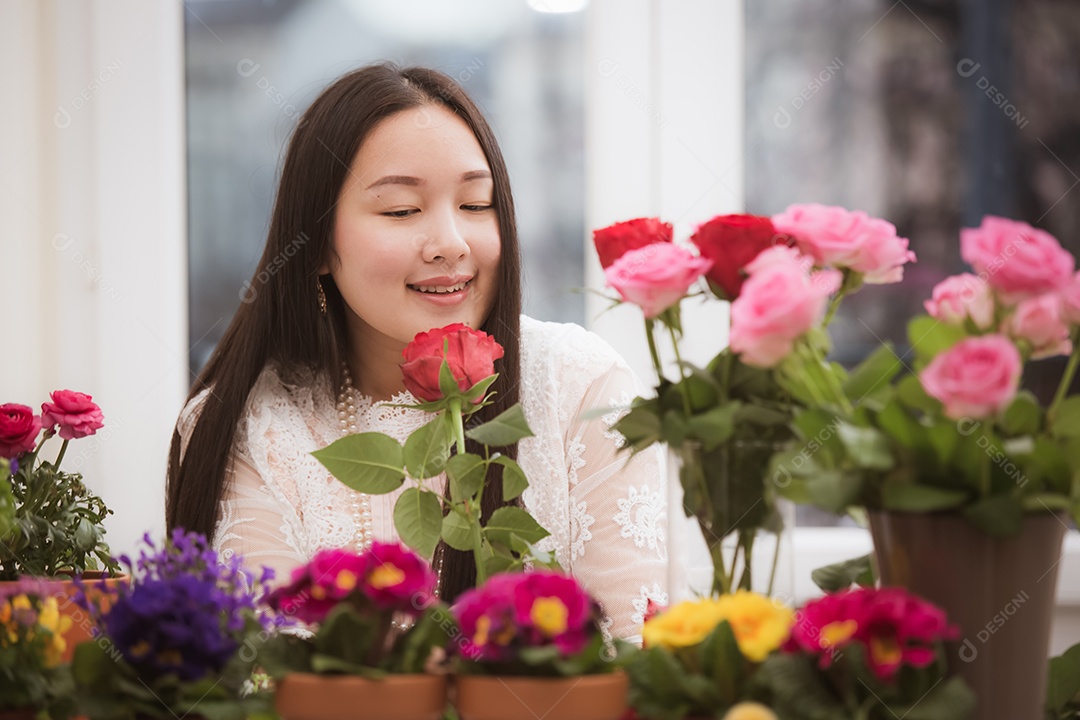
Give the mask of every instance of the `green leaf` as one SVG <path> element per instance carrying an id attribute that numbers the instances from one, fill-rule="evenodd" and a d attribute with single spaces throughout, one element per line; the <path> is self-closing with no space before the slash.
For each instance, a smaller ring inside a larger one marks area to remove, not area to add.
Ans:
<path id="1" fill-rule="evenodd" d="M 484 562 L 485 571 L 488 576 L 511 571 L 519 564 L 514 558 L 504 555 L 494 555 L 486 558 Z"/>
<path id="2" fill-rule="evenodd" d="M 858 467 L 875 470 L 890 470 L 894 465 L 894 461 L 885 436 L 875 429 L 858 427 L 847 423 L 841 423 L 838 428 L 838 435 L 844 445 L 847 455 Z"/>
<path id="3" fill-rule="evenodd" d="M 441 474 L 450 455 L 452 437 L 447 414 L 439 414 L 431 421 L 409 435 L 405 442 L 403 455 L 406 468 L 410 476 L 416 479 L 426 479 Z"/>
<path id="4" fill-rule="evenodd" d="M 449 366 L 447 358 L 449 341 L 444 337 L 443 348 L 443 356 L 439 373 L 439 384 L 441 393 L 445 399 L 461 394 L 461 389 Z"/>
<path id="5" fill-rule="evenodd" d="M 1002 416 L 1002 430 L 1007 434 L 1012 436 L 1023 435 L 1030 435 L 1038 432 L 1041 422 L 1042 412 L 1037 398 L 1030 391 L 1020 391 Z"/>
<path id="6" fill-rule="evenodd" d="M 402 541 L 423 557 L 431 557 L 441 535 L 442 521 L 442 513 L 440 499 L 432 492 L 413 487 L 405 490 L 397 500 L 394 510 L 394 522 Z"/>
<path id="7" fill-rule="evenodd" d="M 516 404 L 486 423 L 466 431 L 466 436 L 485 445 L 498 447 L 510 445 L 522 439 L 534 436 L 527 423 L 520 402 Z"/>
<path id="8" fill-rule="evenodd" d="M 886 481 L 882 488 L 882 502 L 884 509 L 890 510 L 914 512 L 927 512 L 958 507 L 967 501 L 968 495 L 964 490 L 949 489 L 903 481 Z"/>
<path id="9" fill-rule="evenodd" d="M 529 483 L 524 471 L 516 461 L 509 457 L 501 455 L 494 458 L 492 462 L 503 467 L 502 479 L 503 485 L 503 501 L 507 502 L 517 498 L 528 488 Z"/>
<path id="10" fill-rule="evenodd" d="M 15 528 L 15 501 L 10 480 L 8 477 L 8 469 L 5 461 L 0 460 L 0 539 L 4 538 Z"/>
<path id="11" fill-rule="evenodd" d="M 741 691 L 740 680 L 744 674 L 747 661 L 740 651 L 730 623 L 726 620 L 719 623 L 702 642 L 697 651 L 702 673 L 718 690 L 721 700 L 726 704 L 731 704 L 738 700 Z"/>
<path id="12" fill-rule="evenodd" d="M 897 397 L 908 407 L 922 411 L 927 414 L 934 415 L 939 414 L 942 409 L 941 403 L 927 394 L 920 381 L 916 375 L 907 375 L 897 385 Z"/>
<path id="13" fill-rule="evenodd" d="M 876 421 L 881 430 L 900 444 L 913 449 L 922 447 L 928 444 L 925 428 L 908 414 L 897 400 L 893 400 L 885 405 L 877 417 Z"/>
<path id="14" fill-rule="evenodd" d="M 1050 659 L 1047 700 L 1047 704 L 1050 709 L 1057 711 L 1063 710 L 1070 702 L 1074 702 L 1080 695 L 1080 644 L 1072 646 L 1061 655 Z"/>
<path id="15" fill-rule="evenodd" d="M 890 344 L 887 343 L 880 347 L 853 370 L 843 385 L 843 391 L 848 398 L 857 403 L 881 386 L 889 384 L 894 376 L 903 369 L 903 362 L 898 358 Z"/>
<path id="16" fill-rule="evenodd" d="M 480 456 L 470 453 L 465 453 L 460 455 L 454 455 L 446 462 L 446 470 L 449 480 L 450 498 L 455 502 L 475 498 L 483 486 L 487 466 L 485 461 Z"/>
<path id="17" fill-rule="evenodd" d="M 489 388 L 500 375 L 496 373 L 477 382 L 474 386 L 464 393 L 464 399 L 471 404 L 475 402 L 477 399 L 482 398 Z"/>
<path id="18" fill-rule="evenodd" d="M 856 473 L 848 473 L 836 470 L 823 472 L 806 480 L 805 489 L 812 504 L 836 514 L 843 514 L 850 505 L 856 504 L 861 494 L 863 485 L 863 479 L 861 475 Z"/>
<path id="19" fill-rule="evenodd" d="M 863 556 L 818 568 L 812 571 L 811 576 L 813 582 L 824 592 L 830 593 L 849 588 L 854 583 L 861 585 L 868 585 L 873 583 L 872 553 Z"/>
<path id="20" fill-rule="evenodd" d="M 1074 395 L 1064 400 L 1056 410 L 1055 415 L 1052 419 L 1051 432 L 1055 437 L 1064 438 L 1080 437 L 1080 395 Z"/>
<path id="21" fill-rule="evenodd" d="M 550 534 L 524 509 L 516 507 L 504 507 L 496 510 L 492 515 L 483 531 L 485 536 L 494 544 L 499 544 L 506 547 L 510 547 L 512 535 L 516 535 L 527 542 L 534 544 Z"/>
<path id="22" fill-rule="evenodd" d="M 1023 523 L 1024 513 L 1022 504 L 1015 498 L 1005 495 L 997 495 L 977 501 L 963 510 L 964 516 L 973 524 L 992 536 L 1003 537 L 1017 534 L 1020 530 Z"/>
<path id="23" fill-rule="evenodd" d="M 915 318 L 908 324 L 908 337 L 911 347 L 920 361 L 927 362 L 935 356 L 951 347 L 966 337 L 966 333 L 962 327 L 942 322 L 929 316 L 924 315 Z"/>
<path id="24" fill-rule="evenodd" d="M 627 414 L 617 421 L 613 428 L 625 437 L 630 447 L 637 452 L 660 441 L 662 430 L 661 420 L 658 415 L 659 407 L 654 399 L 639 406 L 635 405 Z"/>
<path id="25" fill-rule="evenodd" d="M 910 706 L 895 704 L 889 708 L 894 717 L 904 718 L 906 720 L 940 720 L 970 717 L 976 703 L 975 695 L 960 677 L 954 677 L 939 684 Z"/>
<path id="26" fill-rule="evenodd" d="M 467 518 L 456 512 L 451 511 L 442 518 L 441 537 L 452 548 L 462 551 L 471 551 L 473 547 L 473 528 L 479 524 L 475 518 Z"/>
<path id="27" fill-rule="evenodd" d="M 707 451 L 711 451 L 730 438 L 734 432 L 734 418 L 743 404 L 738 401 L 732 401 L 701 414 L 691 417 L 687 424 L 688 434 L 702 441 L 703 448 Z"/>
<path id="28" fill-rule="evenodd" d="M 403 447 L 394 439 L 381 433 L 368 432 L 345 436 L 324 448 L 313 452 L 313 456 L 330 471 L 332 475 L 352 489 L 367 494 L 384 494 L 394 491 L 402 485 L 405 477 Z"/>

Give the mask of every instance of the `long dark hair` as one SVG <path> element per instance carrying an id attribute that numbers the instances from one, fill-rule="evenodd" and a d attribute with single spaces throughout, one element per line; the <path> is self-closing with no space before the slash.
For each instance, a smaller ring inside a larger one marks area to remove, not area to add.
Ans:
<path id="1" fill-rule="evenodd" d="M 435 70 L 378 64 L 350 72 L 329 86 L 304 113 L 289 143 L 264 252 L 243 303 L 190 391 L 188 401 L 205 388 L 210 389 L 180 462 L 180 434 L 174 431 L 170 453 L 165 520 L 170 531 L 177 527 L 213 536 L 226 474 L 234 454 L 234 436 L 252 388 L 265 366 L 273 361 L 286 377 L 305 369 L 327 374 L 336 388 L 343 382 L 341 369 L 348 348 L 344 301 L 330 276 L 320 278 L 326 295 L 327 316 L 320 315 L 316 292 L 317 269 L 331 256 L 335 206 L 352 162 L 365 138 L 381 121 L 398 112 L 426 104 L 440 104 L 461 118 L 472 130 L 484 152 L 493 177 L 493 199 L 501 240 L 501 258 L 495 302 L 481 329 L 492 335 L 504 348 L 494 404 L 478 412 L 482 420 L 492 418 L 518 401 L 520 382 L 520 258 L 513 201 L 506 166 L 494 135 L 478 108 L 453 79 Z M 449 601 L 476 582 L 473 556 L 440 544 L 434 560 L 440 571 L 440 596 Z M 482 502 L 484 518 L 502 505 L 501 466 L 493 466 Z M 516 446 L 500 450 L 515 458 Z M 470 452 L 483 452 L 471 441 L 467 441 Z"/>

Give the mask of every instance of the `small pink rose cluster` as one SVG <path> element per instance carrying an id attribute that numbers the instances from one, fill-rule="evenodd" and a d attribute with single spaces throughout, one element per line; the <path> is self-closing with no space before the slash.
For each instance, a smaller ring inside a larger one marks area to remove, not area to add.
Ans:
<path id="1" fill-rule="evenodd" d="M 743 215 L 718 216 L 698 227 L 691 239 L 700 255 L 673 243 L 671 226 L 656 219 L 636 219 L 596 231 L 593 238 L 609 284 L 624 300 L 641 306 L 646 318 L 656 318 L 677 304 L 704 274 L 719 297 L 732 301 L 730 346 L 748 364 L 772 368 L 791 353 L 796 341 L 823 319 L 830 296 L 841 288 L 844 272 L 858 276 L 860 282 L 878 284 L 900 282 L 905 264 L 916 260 L 905 238 L 899 237 L 893 225 L 860 212 L 814 204 L 794 205 L 772 218 Z"/>
<path id="2" fill-rule="evenodd" d="M 1075 260 L 1052 235 L 1022 222 L 987 215 L 980 227 L 961 230 L 961 255 L 978 274 L 965 273 L 947 278 L 934 287 L 931 299 L 925 302 L 926 312 L 941 322 L 964 327 L 972 335 L 936 357 L 919 375 L 926 392 L 943 403 L 945 415 L 953 419 L 989 417 L 1005 409 L 1016 395 L 1024 360 L 1072 353 L 1071 335 L 1080 324 L 1080 273 L 1075 273 Z"/>
<path id="3" fill-rule="evenodd" d="M 93 435 L 103 427 L 103 416 L 101 410 L 92 400 L 92 396 L 71 390 L 58 390 L 51 393 L 51 402 L 42 403 L 42 412 L 40 416 L 34 414 L 32 408 L 20 404 L 10 403 L 0 406 L 0 458 L 13 459 L 34 449 L 38 441 L 38 435 L 44 427 L 45 433 L 43 440 L 58 434 L 64 441 Z"/>
<path id="4" fill-rule="evenodd" d="M 310 562 L 294 569 L 289 584 L 276 589 L 266 597 L 266 604 L 277 612 L 293 617 L 307 625 L 318 625 L 340 603 L 349 602 L 361 612 L 400 613 L 416 617 L 432 602 L 436 578 L 429 565 L 411 550 L 401 544 L 373 542 L 369 550 L 359 553 L 344 549 L 328 549 L 317 552 Z"/>
<path id="5" fill-rule="evenodd" d="M 554 646 L 564 658 L 582 651 L 598 632 L 599 608 L 574 578 L 555 571 L 535 571 L 523 573 L 494 575 L 481 587 L 464 593 L 452 609 L 466 642 L 460 651 L 465 658 L 482 662 L 503 662 L 512 660 L 521 648 Z"/>
<path id="6" fill-rule="evenodd" d="M 837 592 L 809 602 L 798 612 L 790 637 L 783 650 L 789 653 L 802 653 L 817 658 L 819 667 L 826 670 L 845 648 L 854 645 L 861 646 L 870 669 L 878 679 L 891 683 L 904 665 L 923 668 L 933 664 L 940 642 L 958 637 L 958 629 L 948 624 L 945 614 L 941 609 L 898 587 L 859 588 Z"/>

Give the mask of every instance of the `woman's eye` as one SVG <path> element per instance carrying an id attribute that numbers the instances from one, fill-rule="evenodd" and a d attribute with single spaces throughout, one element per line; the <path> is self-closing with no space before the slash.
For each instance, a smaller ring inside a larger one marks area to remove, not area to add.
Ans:
<path id="1" fill-rule="evenodd" d="M 409 216 L 418 211 L 414 209 L 406 209 L 402 210 L 390 211 L 382 213 L 382 215 L 389 217 L 400 218 L 404 218 Z"/>
<path id="2" fill-rule="evenodd" d="M 466 211 L 479 212 L 491 209 L 492 205 L 488 204 L 467 204 L 460 207 Z"/>

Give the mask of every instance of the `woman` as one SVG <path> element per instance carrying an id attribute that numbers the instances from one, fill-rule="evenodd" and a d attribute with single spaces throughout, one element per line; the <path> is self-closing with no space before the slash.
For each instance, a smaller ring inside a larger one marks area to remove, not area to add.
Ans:
<path id="1" fill-rule="evenodd" d="M 429 419 L 422 411 L 384 407 L 383 401 L 409 402 L 399 369 L 402 348 L 419 332 L 461 321 L 490 334 L 504 347 L 494 404 L 480 411 L 485 421 L 520 400 L 535 436 L 511 448 L 531 481 L 523 504 L 553 535 L 544 541 L 567 570 L 576 574 L 604 606 L 613 634 L 636 639 L 648 599 L 666 603 L 665 488 L 660 458 L 655 449 L 632 458 L 618 451 L 622 438 L 609 429 L 615 417 L 581 419 L 588 410 L 627 402 L 640 390 L 627 366 L 604 341 L 576 326 L 539 322 L 520 315 L 520 262 L 512 198 L 505 164 L 490 128 L 474 104 L 450 78 L 433 70 L 377 65 L 352 72 L 328 87 L 302 117 L 287 152 L 266 247 L 249 294 L 193 389 L 173 437 L 167 498 L 167 524 L 208 534 L 218 549 L 273 568 L 280 579 L 322 547 L 362 546 L 373 538 L 394 539 L 392 508 L 396 494 L 369 497 L 353 492 L 330 476 L 310 454 L 348 432 L 381 431 L 402 439 Z M 450 600 L 475 581 L 471 555 L 440 545 L 435 556 L 442 598 Z M 489 482 L 483 508 L 487 516 L 498 506 L 497 482 Z"/>

